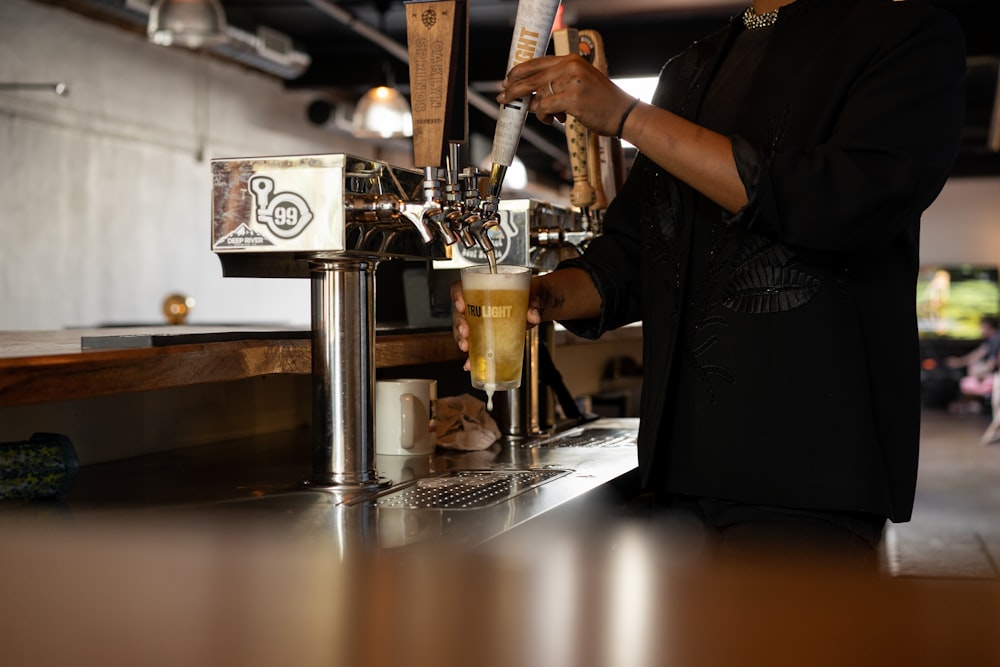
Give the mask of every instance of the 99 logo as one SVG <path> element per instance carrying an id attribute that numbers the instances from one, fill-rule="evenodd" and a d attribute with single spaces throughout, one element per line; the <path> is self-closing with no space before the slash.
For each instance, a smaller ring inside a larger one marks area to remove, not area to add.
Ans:
<path id="1" fill-rule="evenodd" d="M 280 238 L 288 239 L 299 235 L 312 219 L 313 215 L 304 199 L 298 194 L 291 192 L 281 192 L 274 195 L 274 182 L 270 177 L 256 176 L 249 179 L 248 188 L 255 199 L 257 223 L 265 224 L 272 234 Z"/>

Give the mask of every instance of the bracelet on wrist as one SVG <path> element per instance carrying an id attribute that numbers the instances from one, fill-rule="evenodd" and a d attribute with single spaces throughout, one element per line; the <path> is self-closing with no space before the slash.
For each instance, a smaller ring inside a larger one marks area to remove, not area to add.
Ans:
<path id="1" fill-rule="evenodd" d="M 635 97 L 626 109 L 621 117 L 617 130 L 614 136 L 616 139 L 620 139 L 626 122 L 631 113 L 640 102 L 640 98 Z"/>

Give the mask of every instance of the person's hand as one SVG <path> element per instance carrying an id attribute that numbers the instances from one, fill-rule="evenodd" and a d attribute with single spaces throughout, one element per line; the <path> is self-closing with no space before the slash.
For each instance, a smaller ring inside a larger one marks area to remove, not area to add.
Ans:
<path id="1" fill-rule="evenodd" d="M 465 307 L 464 294 L 461 281 L 456 281 L 452 283 L 450 293 L 453 309 L 452 313 L 453 319 L 452 333 L 458 347 L 462 351 L 468 353 L 469 349 L 469 326 L 465 316 Z M 464 370 L 469 371 L 470 367 L 468 357 L 463 367 Z"/>
<path id="2" fill-rule="evenodd" d="M 533 278 L 530 285 L 529 298 L 527 314 L 527 328 L 529 329 L 541 323 L 541 311 L 542 305 L 547 297 L 543 283 L 537 279 Z"/>
<path id="3" fill-rule="evenodd" d="M 555 119 L 564 122 L 567 114 L 571 115 L 591 130 L 610 137 L 617 132 L 622 117 L 634 98 L 611 82 L 609 78 L 579 55 L 547 56 L 527 61 L 512 68 L 503 82 L 497 101 L 502 104 L 521 98 L 530 99 L 529 108 L 541 121 L 551 124 Z"/>

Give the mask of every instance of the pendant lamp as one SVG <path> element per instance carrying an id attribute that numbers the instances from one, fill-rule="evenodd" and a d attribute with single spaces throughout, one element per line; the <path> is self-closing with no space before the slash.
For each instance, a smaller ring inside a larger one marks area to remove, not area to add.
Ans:
<path id="1" fill-rule="evenodd" d="M 225 14 L 219 0 L 156 0 L 150 11 L 147 27 L 147 33 L 150 41 L 158 45 L 169 46 L 174 45 L 194 49 L 207 45 L 226 41 L 226 23 Z"/>
<path id="2" fill-rule="evenodd" d="M 395 87 L 395 79 L 391 65 L 383 54 L 381 58 L 381 82 L 367 91 L 357 103 L 352 120 L 352 127 L 354 135 L 363 138 L 398 138 L 411 137 L 413 133 L 411 108 L 406 98 Z M 376 0 L 375 4 L 379 19 L 379 32 L 384 35 L 386 31 L 386 13 L 393 0 Z"/>
<path id="3" fill-rule="evenodd" d="M 372 88 L 358 101 L 353 117 L 353 132 L 356 136 L 366 138 L 396 138 L 409 137 L 413 135 L 411 108 L 405 97 L 396 89 L 387 85 L 381 85 Z"/>

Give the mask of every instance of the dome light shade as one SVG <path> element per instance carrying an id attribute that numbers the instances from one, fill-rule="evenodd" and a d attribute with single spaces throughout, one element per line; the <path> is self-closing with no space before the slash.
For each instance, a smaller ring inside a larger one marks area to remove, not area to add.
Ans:
<path id="1" fill-rule="evenodd" d="M 219 0 L 157 0 L 151 8 L 148 20 L 147 29 L 149 40 L 156 44 L 166 46 L 174 45 L 195 49 L 210 44 L 226 41 L 226 21 L 224 11 Z"/>
<path id="2" fill-rule="evenodd" d="M 378 86 L 369 90 L 358 103 L 353 116 L 353 131 L 355 136 L 367 138 L 396 138 L 411 137 L 413 133 L 412 124 L 412 115 L 409 104 L 404 96 L 395 89 L 387 86 Z"/>

